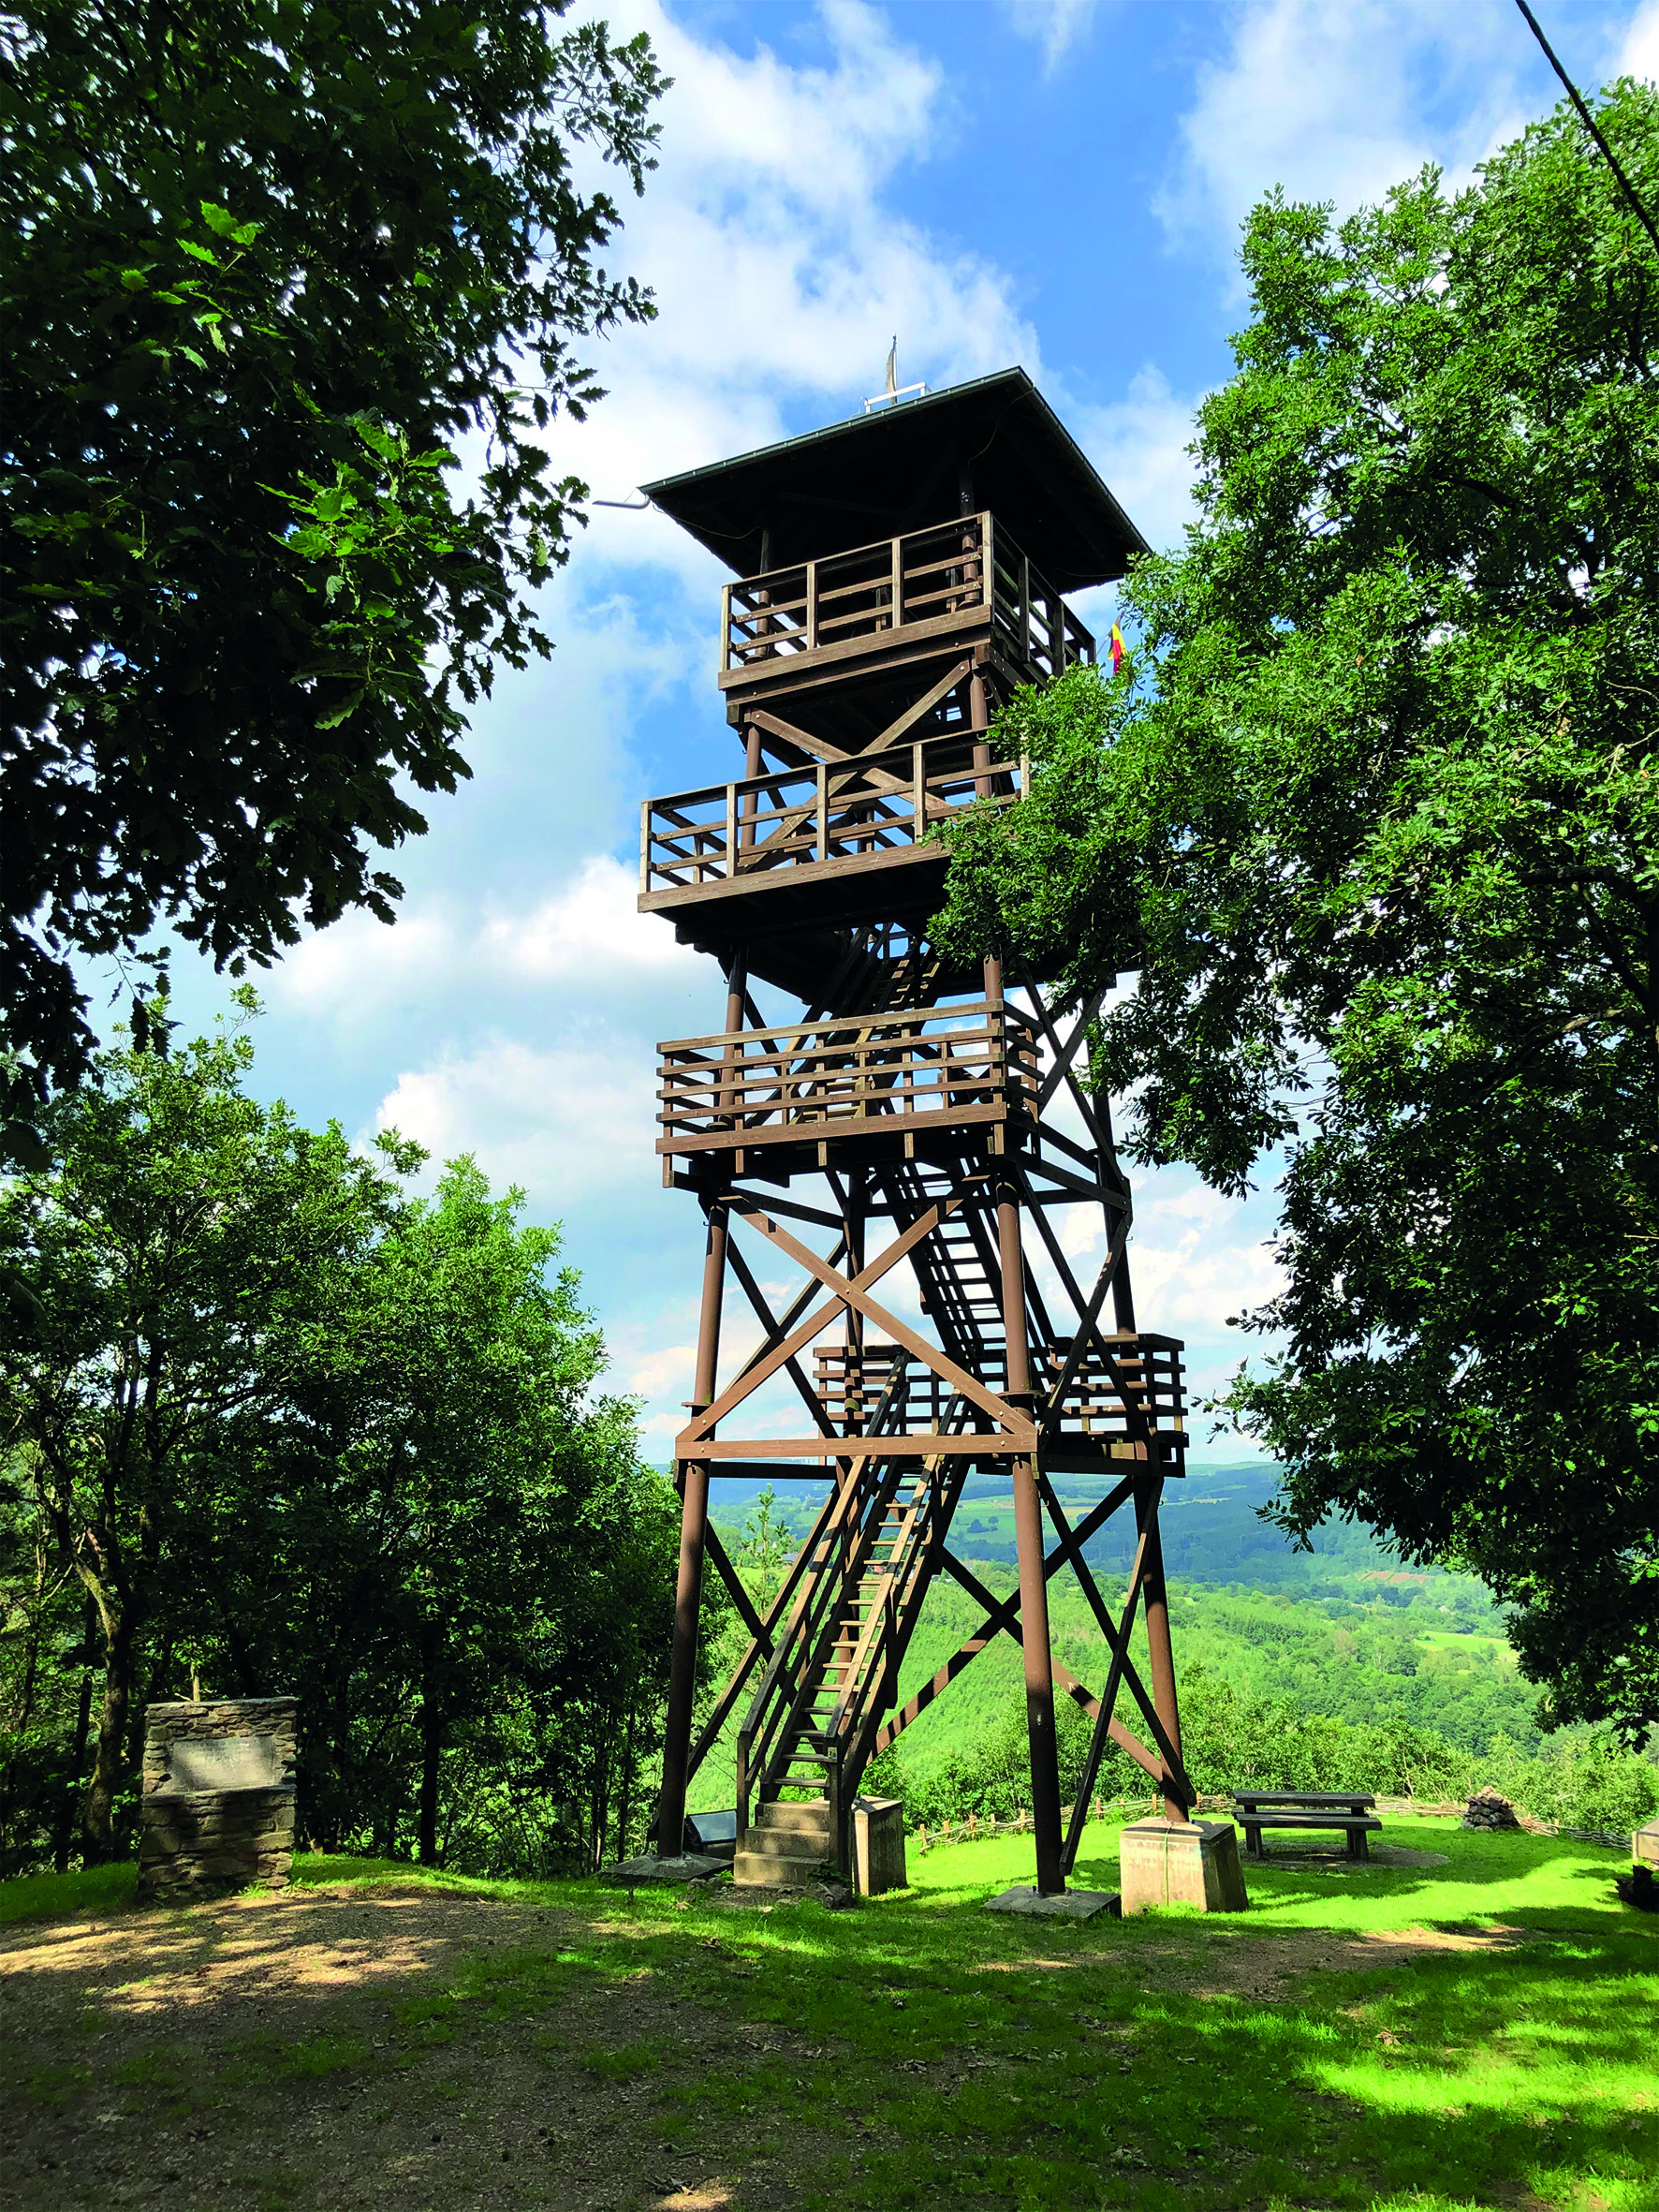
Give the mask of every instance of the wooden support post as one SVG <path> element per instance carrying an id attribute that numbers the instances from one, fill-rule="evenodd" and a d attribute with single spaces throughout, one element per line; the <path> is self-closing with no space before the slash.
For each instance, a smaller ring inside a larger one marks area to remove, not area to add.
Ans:
<path id="1" fill-rule="evenodd" d="M 1052 1670 L 1041 1510 L 1035 1458 L 1018 1458 L 1013 1464 L 1014 1504 L 1038 1891 L 1046 1895 L 1064 1890 L 1063 1822 L 1058 1775 Z M 1031 1401 L 1019 1197 L 1011 1180 L 998 1187 L 998 1240 L 1007 1366 L 1007 1398 L 1029 1408 Z"/>
<path id="2" fill-rule="evenodd" d="M 722 1064 L 726 1076 L 717 1094 L 717 1114 L 736 1117 L 742 1106 L 742 1048 L 736 1036 L 743 1028 L 747 986 L 747 949 L 739 949 L 732 956 L 727 972 L 727 995 L 725 1031 L 729 1040 L 722 1050 Z"/>
<path id="3" fill-rule="evenodd" d="M 867 1400 L 864 1386 L 863 1364 L 865 1327 L 863 1315 L 850 1304 L 845 1310 L 844 1341 L 847 1393 L 844 1404 L 844 1425 L 847 1436 L 862 1435 Z M 866 1262 L 865 1233 L 866 1179 L 861 1170 L 849 1177 L 844 1231 L 849 1276 L 861 1274 Z"/>
<path id="4" fill-rule="evenodd" d="M 1155 1475 L 1136 1484 L 1136 1507 L 1138 1534 L 1144 1545 L 1143 1593 L 1154 1708 L 1178 1759 L 1181 1755 L 1180 1723 L 1158 1515 L 1163 1477 Z M 1171 1775 L 1166 1759 L 1163 1784 L 1166 1818 L 1171 1821 L 1186 1821 L 1190 1813 L 1175 1776 Z"/>
<path id="5" fill-rule="evenodd" d="M 682 1526 L 657 1834 L 657 1853 L 660 1858 L 680 1856 L 683 1843 L 709 1492 L 709 1469 L 707 1462 L 684 1463 Z M 709 1215 L 694 1394 L 697 1411 L 711 1402 L 715 1392 L 728 1224 L 727 1206 L 716 1202 Z"/>
<path id="6" fill-rule="evenodd" d="M 762 731 L 756 722 L 749 720 L 745 727 L 745 780 L 756 779 L 762 773 L 761 751 Z M 756 838 L 756 820 L 760 805 L 760 793 L 752 791 L 745 794 L 741 813 L 740 842 L 743 850 L 752 848 Z M 735 863 L 727 872 L 735 874 Z M 728 1022 L 728 1026 L 738 1025 Z"/>

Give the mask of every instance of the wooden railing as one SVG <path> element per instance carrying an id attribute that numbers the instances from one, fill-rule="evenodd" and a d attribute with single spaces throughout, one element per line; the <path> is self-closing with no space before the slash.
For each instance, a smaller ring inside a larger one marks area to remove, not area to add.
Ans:
<path id="1" fill-rule="evenodd" d="M 782 1788 L 834 1641 L 841 1607 L 863 1577 L 888 1509 L 903 1478 L 892 1463 L 866 1459 L 846 1477 L 812 1543 L 812 1555 L 798 1595 L 775 1638 L 771 1653 L 739 1729 L 736 1746 L 736 1791 L 739 1835 L 749 1825 L 752 1793 L 774 1798 Z M 839 1760 L 828 1761 L 821 1778 L 824 1792 L 839 1819 Z M 885 1426 L 883 1407 L 874 1408 L 873 1431 Z"/>
<path id="2" fill-rule="evenodd" d="M 1130 1408 L 1167 1438 L 1180 1438 L 1177 1449 L 1184 1450 L 1184 1403 L 1181 1341 L 1164 1336 L 1124 1332 L 1102 1332 L 1104 1341 L 1112 1355 L 1112 1376 L 1095 1350 L 1080 1363 L 1063 1403 L 1062 1424 L 1067 1434 L 1081 1432 L 1103 1442 L 1112 1456 L 1132 1456 L 1132 1432 L 1141 1425 Z M 1051 1394 L 1062 1378 L 1067 1347 L 1045 1346 L 1035 1363 L 1040 1390 Z"/>
<path id="3" fill-rule="evenodd" d="M 1113 1379 L 1096 1351 L 1080 1363 L 1063 1401 L 1060 1426 L 1064 1436 L 1097 1438 L 1110 1456 L 1131 1456 L 1141 1419 L 1179 1453 L 1184 1444 L 1184 1399 L 1180 1341 L 1162 1336 L 1102 1332 L 1116 1373 Z M 830 1343 L 815 1348 L 815 1385 L 828 1411 L 846 1436 L 859 1435 L 866 1408 L 886 1395 L 891 1401 L 894 1374 L 903 1372 L 903 1400 L 890 1403 L 888 1418 L 891 1434 L 931 1434 L 939 1429 L 951 1396 L 950 1386 L 932 1371 L 909 1361 L 891 1344 L 871 1340 L 849 1354 L 844 1344 Z M 1034 1348 L 1033 1365 L 1041 1408 L 1062 1378 L 1067 1347 L 1047 1345 Z M 1006 1354 L 983 1351 L 976 1364 L 979 1379 L 991 1390 L 1001 1390 L 1006 1375 Z"/>
<path id="4" fill-rule="evenodd" d="M 659 1153 L 679 1153 L 854 1133 L 868 1128 L 1006 1119 L 1010 1113 L 1035 1111 L 1038 1088 L 1036 1032 L 1031 1019 L 1011 1006 L 979 1002 L 723 1033 L 659 1045 Z"/>
<path id="5" fill-rule="evenodd" d="M 963 766 L 963 739 L 955 734 L 832 763 L 715 784 L 644 802 L 641 810 L 640 893 L 696 888 L 734 877 L 915 848 L 935 828 L 981 797 L 1002 807 L 1028 789 L 1026 764 L 1000 759 L 985 767 Z"/>
<path id="6" fill-rule="evenodd" d="M 894 630 L 953 627 L 950 618 L 989 611 L 997 640 L 1021 668 L 1039 680 L 1049 680 L 1075 662 L 1094 660 L 1094 639 L 988 511 L 743 579 L 724 588 L 722 616 L 722 678 L 859 641 L 889 641 Z"/>
<path id="7" fill-rule="evenodd" d="M 935 1566 L 948 1512 L 942 1464 L 884 1463 L 869 1458 L 846 1479 L 822 1540 L 815 1570 L 789 1616 L 739 1732 L 736 1764 L 739 1832 L 748 1825 L 752 1792 L 764 1801 L 787 1789 L 819 1789 L 838 1822 L 873 1751 L 883 1716 L 896 1701 L 900 1667 Z M 905 1381 L 906 1354 L 900 1351 L 884 1392 L 871 1410 L 869 1434 L 890 1434 Z M 953 1396 L 941 1425 L 953 1433 L 963 1427 L 965 1402 Z M 835 1700 L 828 1715 L 815 1710 L 824 1694 Z"/>

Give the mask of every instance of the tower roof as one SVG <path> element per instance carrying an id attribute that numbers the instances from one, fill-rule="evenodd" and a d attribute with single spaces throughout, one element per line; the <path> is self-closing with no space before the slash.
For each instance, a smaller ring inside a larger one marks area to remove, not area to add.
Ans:
<path id="1" fill-rule="evenodd" d="M 991 510 L 1059 591 L 1071 592 L 1115 579 L 1147 544 L 1023 369 L 1012 368 L 641 487 L 649 498 L 740 575 L 753 575 L 947 521 L 961 511 L 960 470 L 970 471 L 972 509 Z M 762 530 L 770 533 L 769 561 L 762 561 Z"/>

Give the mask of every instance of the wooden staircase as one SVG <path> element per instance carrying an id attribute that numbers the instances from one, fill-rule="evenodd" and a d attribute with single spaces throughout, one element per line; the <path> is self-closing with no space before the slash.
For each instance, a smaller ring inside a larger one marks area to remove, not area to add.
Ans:
<path id="1" fill-rule="evenodd" d="M 826 1866 L 847 1867 L 847 1818 L 882 1720 L 896 1703 L 900 1666 L 937 1566 L 938 1553 L 965 1473 L 964 1461 L 869 1461 L 847 1478 L 819 1543 L 819 1554 L 743 1721 L 738 1739 L 739 1841 L 734 1871 L 736 1881 L 798 1884 L 816 1879 Z M 903 1358 L 895 1362 L 868 1430 L 902 1424 L 908 1380 Z M 949 1427 L 966 1426 L 961 1401 L 951 1401 Z"/>

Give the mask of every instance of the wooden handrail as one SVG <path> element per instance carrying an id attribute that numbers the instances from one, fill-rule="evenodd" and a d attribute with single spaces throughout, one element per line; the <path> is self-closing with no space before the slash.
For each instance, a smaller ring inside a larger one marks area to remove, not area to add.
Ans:
<path id="1" fill-rule="evenodd" d="M 723 587 L 721 672 L 793 657 L 862 636 L 888 639 L 907 626 L 978 607 L 1013 637 L 1020 658 L 1039 673 L 1057 676 L 1072 660 L 1094 660 L 1094 637 L 987 510 L 739 580 Z"/>

